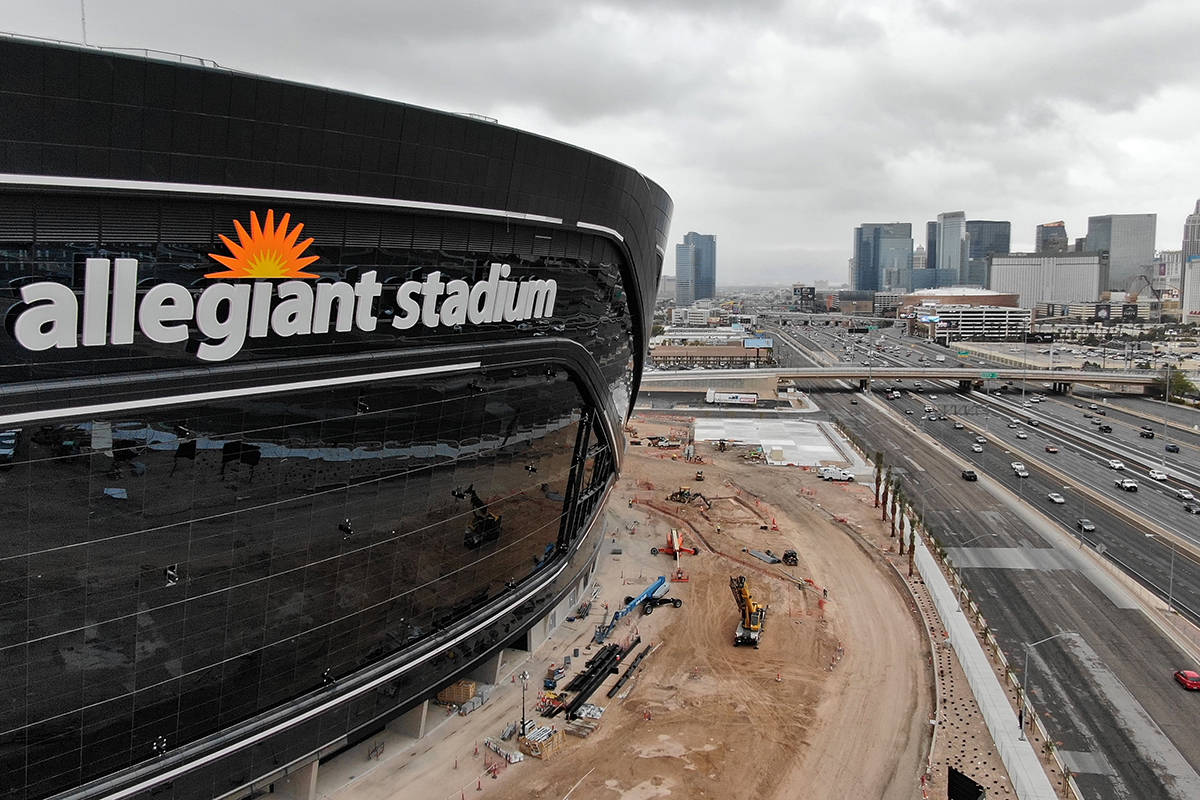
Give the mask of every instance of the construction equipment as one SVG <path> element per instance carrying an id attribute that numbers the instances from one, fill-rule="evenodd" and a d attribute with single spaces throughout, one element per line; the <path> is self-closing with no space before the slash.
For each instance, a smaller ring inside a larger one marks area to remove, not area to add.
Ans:
<path id="1" fill-rule="evenodd" d="M 691 547 L 683 546 L 683 535 L 676 529 L 672 528 L 668 536 L 666 544 L 661 547 L 652 547 L 650 550 L 651 555 L 657 555 L 661 553 L 675 556 L 677 560 L 680 553 L 688 553 L 694 555 L 698 555 L 698 549 Z"/>
<path id="2" fill-rule="evenodd" d="M 465 489 L 452 489 L 452 495 L 457 499 L 470 499 L 473 511 L 472 518 L 464 533 L 464 546 L 470 549 L 475 549 L 486 543 L 498 540 L 501 532 L 501 517 L 490 512 L 487 506 L 478 495 L 472 484 Z"/>
<path id="3" fill-rule="evenodd" d="M 759 645 L 767 611 L 766 607 L 758 604 L 753 598 L 746 580 L 745 576 L 730 577 L 731 590 L 739 609 L 741 617 L 734 639 L 734 646 L 746 644 L 752 645 L 757 649 Z"/>
<path id="4" fill-rule="evenodd" d="M 704 474 L 703 470 L 697 470 L 695 474 L 695 482 L 704 482 Z"/>
<path id="5" fill-rule="evenodd" d="M 667 584 L 667 576 L 659 576 L 657 580 L 635 597 L 626 598 L 626 605 L 622 608 L 615 612 L 610 622 L 605 625 L 598 626 L 594 638 L 595 643 L 602 643 L 615 628 L 618 622 L 637 608 L 646 599 L 660 593 L 660 589 Z"/>
<path id="6" fill-rule="evenodd" d="M 711 502 L 699 492 L 693 492 L 689 486 L 681 486 L 678 490 L 668 495 L 667 499 L 671 501 L 686 504 L 697 499 L 701 500 L 706 508 L 711 507 Z"/>
<path id="7" fill-rule="evenodd" d="M 654 608 L 663 605 L 671 605 L 678 609 L 682 604 L 682 600 L 677 598 L 671 598 L 666 596 L 670 588 L 669 584 L 665 583 L 649 596 L 642 599 L 641 604 L 643 615 L 648 615 L 652 613 Z M 634 598 L 628 595 L 625 599 L 626 604 L 633 602 Z"/>
<path id="8" fill-rule="evenodd" d="M 786 565 L 793 566 L 798 566 L 798 556 L 796 550 L 786 550 L 781 557 L 782 562 Z"/>

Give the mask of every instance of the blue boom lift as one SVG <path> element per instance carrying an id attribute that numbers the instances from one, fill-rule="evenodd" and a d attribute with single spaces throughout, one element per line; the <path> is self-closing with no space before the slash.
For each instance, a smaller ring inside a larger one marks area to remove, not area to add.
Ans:
<path id="1" fill-rule="evenodd" d="M 638 608 L 643 601 L 655 596 L 658 591 L 667 584 L 667 576 L 659 576 L 657 580 L 629 602 L 621 609 L 614 613 L 612 620 L 606 625 L 598 626 L 593 640 L 597 643 L 602 643 L 612 631 L 620 620 Z"/>

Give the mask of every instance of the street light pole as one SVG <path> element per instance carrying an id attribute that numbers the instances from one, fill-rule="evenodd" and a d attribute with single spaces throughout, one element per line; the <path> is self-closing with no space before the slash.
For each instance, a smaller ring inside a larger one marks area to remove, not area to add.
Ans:
<path id="1" fill-rule="evenodd" d="M 526 670 L 523 670 L 519 676 L 522 683 L 522 707 L 520 733 L 520 738 L 524 738 L 526 734 L 526 708 L 525 703 L 527 683 L 530 676 Z"/>
<path id="2" fill-rule="evenodd" d="M 1027 694 L 1031 683 L 1029 676 L 1029 655 L 1032 649 L 1037 646 L 1053 639 L 1069 635 L 1078 636 L 1078 632 L 1073 632 L 1067 631 L 1058 633 L 1035 642 L 1025 644 L 1025 651 L 1024 670 L 1022 674 L 1021 709 L 1026 705 Z M 1020 728 L 1019 739 L 1025 740 L 1023 723 Z"/>

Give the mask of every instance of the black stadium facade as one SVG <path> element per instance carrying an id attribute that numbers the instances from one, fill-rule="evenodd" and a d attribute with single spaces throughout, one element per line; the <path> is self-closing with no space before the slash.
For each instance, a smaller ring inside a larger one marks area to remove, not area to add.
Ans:
<path id="1" fill-rule="evenodd" d="M 582 597 L 600 544 L 593 525 L 621 460 L 623 422 L 637 389 L 672 202 L 662 189 L 637 172 L 596 154 L 478 119 L 197 65 L 0 37 L 0 546 L 0 798 L 242 797 L 417 710 L 449 681 L 536 642 Z"/>

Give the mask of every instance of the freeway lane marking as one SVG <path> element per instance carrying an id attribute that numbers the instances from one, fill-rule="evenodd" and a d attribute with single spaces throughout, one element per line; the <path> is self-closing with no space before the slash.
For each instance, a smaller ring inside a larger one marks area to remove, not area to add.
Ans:
<path id="1" fill-rule="evenodd" d="M 1118 677 L 1107 666 L 1096 652 L 1079 635 L 1061 640 L 1065 650 L 1072 651 L 1083 667 L 1082 673 L 1108 700 L 1114 715 L 1128 734 L 1142 759 L 1153 766 L 1175 798 L 1190 800 L 1200 797 L 1200 777 L 1158 725 Z M 1031 651 L 1032 657 L 1039 661 L 1038 675 L 1054 675 L 1037 649 Z"/>

